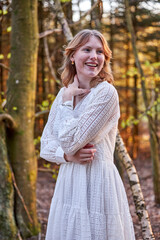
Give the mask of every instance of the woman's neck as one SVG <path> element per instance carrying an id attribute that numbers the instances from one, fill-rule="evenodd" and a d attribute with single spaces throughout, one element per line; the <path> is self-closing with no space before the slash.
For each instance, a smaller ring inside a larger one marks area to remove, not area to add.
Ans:
<path id="1" fill-rule="evenodd" d="M 90 83 L 91 79 L 82 78 L 81 76 L 79 77 L 78 75 L 79 83 L 79 88 L 88 89 L 90 89 Z"/>

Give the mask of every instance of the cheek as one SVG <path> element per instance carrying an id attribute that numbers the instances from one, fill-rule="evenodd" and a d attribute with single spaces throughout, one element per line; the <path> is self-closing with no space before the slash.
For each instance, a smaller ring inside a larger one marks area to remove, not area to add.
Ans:
<path id="1" fill-rule="evenodd" d="M 101 69 L 104 65 L 105 58 L 104 57 L 100 57 L 99 61 L 100 65 L 100 67 Z"/>

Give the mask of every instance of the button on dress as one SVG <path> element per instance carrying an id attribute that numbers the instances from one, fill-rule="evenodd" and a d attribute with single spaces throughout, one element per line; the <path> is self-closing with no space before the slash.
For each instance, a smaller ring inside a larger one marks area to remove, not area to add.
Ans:
<path id="1" fill-rule="evenodd" d="M 113 160 L 118 122 L 120 115 L 118 95 L 114 86 L 105 81 L 92 88 L 90 93 L 88 94 L 73 108 L 73 100 L 65 103 L 62 102 L 62 96 L 64 88 L 60 90 L 51 108 L 48 120 L 43 132 L 41 139 L 41 147 L 40 156 L 48 161 L 61 164 L 51 204 L 47 227 L 46 240 L 135 240 L 134 228 L 129 210 L 128 202 L 122 180 L 116 167 Z M 97 151 L 94 155 L 94 159 L 91 163 L 81 164 L 70 162 L 66 162 L 64 158 L 64 153 L 72 155 L 89 143 L 93 144 Z"/>

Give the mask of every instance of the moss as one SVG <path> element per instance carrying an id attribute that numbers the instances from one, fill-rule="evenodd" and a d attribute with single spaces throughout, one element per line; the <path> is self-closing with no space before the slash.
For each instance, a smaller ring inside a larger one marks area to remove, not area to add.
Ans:
<path id="1" fill-rule="evenodd" d="M 37 172 L 34 170 L 33 170 L 29 172 L 27 178 L 29 182 L 35 182 L 37 177 Z"/>
<path id="2" fill-rule="evenodd" d="M 17 233 L 17 228 L 15 222 L 13 211 L 13 189 L 11 171 L 8 161 L 5 132 L 5 126 L 2 122 L 0 125 L 0 175 L 0 183 L 1 181 L 0 190 L 0 230 L 1 228 L 0 235 L 0 239 L 11 240 L 17 239 L 16 235 Z"/>

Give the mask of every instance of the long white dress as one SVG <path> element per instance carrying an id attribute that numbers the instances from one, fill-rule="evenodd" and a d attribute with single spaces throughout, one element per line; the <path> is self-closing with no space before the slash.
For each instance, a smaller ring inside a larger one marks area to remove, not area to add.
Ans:
<path id="1" fill-rule="evenodd" d="M 59 173 L 54 193 L 51 204 L 46 235 L 46 240 L 135 240 L 133 225 L 129 210 L 126 194 L 123 184 L 117 169 L 113 161 L 113 157 L 118 121 L 120 116 L 118 95 L 116 89 L 112 85 L 107 82 L 101 82 L 95 88 L 91 88 L 91 92 L 86 96 L 73 108 L 73 100 L 62 105 L 62 95 L 64 88 L 60 90 L 52 106 L 47 123 L 44 129 L 41 140 L 41 149 L 40 156 L 48 161 L 55 162 L 60 165 Z M 94 144 L 96 151 L 92 163 L 85 164 L 81 164 L 66 162 L 64 158 L 64 152 L 67 154 L 74 154 L 88 143 Z"/>

